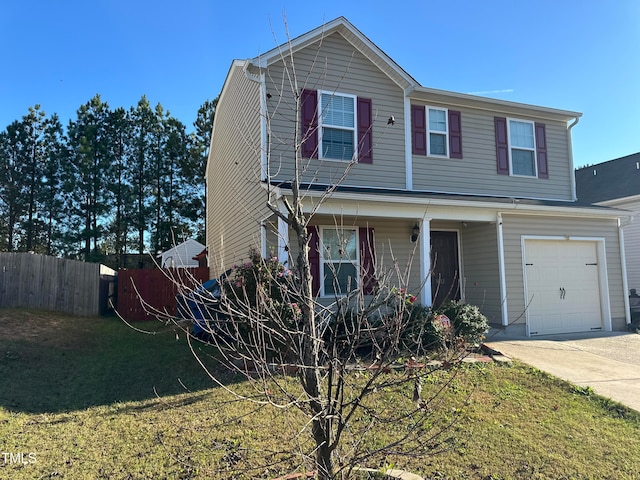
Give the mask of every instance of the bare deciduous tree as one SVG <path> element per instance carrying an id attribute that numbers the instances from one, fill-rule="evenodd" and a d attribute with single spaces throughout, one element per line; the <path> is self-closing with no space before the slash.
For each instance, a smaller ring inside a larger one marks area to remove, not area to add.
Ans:
<path id="1" fill-rule="evenodd" d="M 206 348 L 194 342 L 191 317 L 185 321 L 156 312 L 161 319 L 174 322 L 188 333 L 192 351 L 215 383 L 237 399 L 304 417 L 304 423 L 292 423 L 299 432 L 297 443 L 282 448 L 291 454 L 285 458 L 288 467 L 313 472 L 320 479 L 350 476 L 354 469 L 384 458 L 433 454 L 448 445 L 441 439 L 452 431 L 456 416 L 437 422 L 433 414 L 441 407 L 442 395 L 453 377 L 427 394 L 422 389 L 438 370 L 454 371 L 466 353 L 466 338 L 459 337 L 447 318 L 434 319 L 433 309 L 418 304 L 408 290 L 411 261 L 400 264 L 389 245 L 387 259 L 377 251 L 373 263 L 358 266 L 361 271 L 345 277 L 338 264 L 327 264 L 334 295 L 330 301 L 316 297 L 309 254 L 329 255 L 328 247 L 320 243 L 319 252 L 310 240 L 310 223 L 317 210 L 303 207 L 310 188 L 302 180 L 313 176 L 313 163 L 301 153 L 307 131 L 300 125 L 303 91 L 308 85 L 299 82 L 291 47 L 280 52 L 285 73 L 273 84 L 281 86 L 280 98 L 291 98 L 293 103 L 280 105 L 294 119 L 289 146 L 294 164 L 287 195 L 276 200 L 268 187 L 266 202 L 273 215 L 286 225 L 289 232 L 287 251 L 290 258 L 264 257 L 256 250 L 251 252 L 249 261 L 230 270 L 220 280 L 213 295 L 184 288 L 184 292 L 203 312 L 190 311 L 201 331 L 197 336 L 211 345 Z M 342 227 L 343 218 L 335 218 L 335 247 L 342 263 L 354 261 L 351 229 Z M 316 208 L 330 199 L 357 161 L 346 162 L 339 180 L 313 200 Z M 227 381 L 230 371 L 241 376 L 252 388 L 237 389 Z M 202 357 L 202 351 L 216 359 L 215 369 Z M 269 132 L 274 112 L 264 118 Z M 393 404 L 384 404 L 384 398 L 393 398 Z M 230 266 L 220 264 L 220 272 Z M 268 172 L 266 186 L 271 184 Z"/>

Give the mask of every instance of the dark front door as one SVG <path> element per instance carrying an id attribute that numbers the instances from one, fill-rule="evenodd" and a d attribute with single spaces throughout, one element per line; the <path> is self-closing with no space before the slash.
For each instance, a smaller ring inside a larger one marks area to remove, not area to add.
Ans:
<path id="1" fill-rule="evenodd" d="M 431 243 L 431 280 L 433 305 L 437 308 L 448 300 L 460 300 L 460 293 L 459 262 L 458 255 L 458 237 L 457 232 L 451 231 L 430 231 Z"/>

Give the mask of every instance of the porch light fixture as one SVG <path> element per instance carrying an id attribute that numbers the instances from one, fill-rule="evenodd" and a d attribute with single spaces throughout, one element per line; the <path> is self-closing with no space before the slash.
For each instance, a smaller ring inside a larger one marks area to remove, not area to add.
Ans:
<path id="1" fill-rule="evenodd" d="M 418 224 L 416 223 L 413 228 L 412 230 L 411 241 L 413 243 L 417 242 L 418 238 L 419 238 L 420 228 Z"/>

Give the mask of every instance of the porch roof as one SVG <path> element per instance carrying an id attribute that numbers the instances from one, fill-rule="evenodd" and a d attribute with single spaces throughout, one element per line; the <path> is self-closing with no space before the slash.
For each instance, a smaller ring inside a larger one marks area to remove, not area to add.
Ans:
<path id="1" fill-rule="evenodd" d="M 472 212 L 485 211 L 483 216 L 494 218 L 496 213 L 548 215 L 611 218 L 628 217 L 634 215 L 631 211 L 577 201 L 569 201 L 508 197 L 488 196 L 409 190 L 346 186 L 334 186 L 315 183 L 304 183 L 299 186 L 305 198 L 312 200 L 308 208 L 322 214 L 320 200 L 326 195 L 330 195 L 321 202 L 328 204 L 329 210 L 335 213 L 336 203 L 343 206 L 346 214 L 348 206 L 357 204 L 360 216 L 365 214 L 364 204 L 376 205 L 374 216 L 384 216 L 393 210 L 392 215 L 398 216 L 398 206 L 406 213 L 399 216 L 413 217 L 428 206 L 432 209 L 428 217 L 443 218 L 438 212 L 438 207 L 447 207 L 452 218 L 467 218 L 456 214 L 450 209 L 455 208 Z M 273 182 L 272 187 L 276 188 L 279 196 L 288 196 L 291 192 L 291 183 Z M 382 202 L 387 208 L 383 209 L 379 208 Z M 423 213 L 418 217 L 424 217 Z"/>

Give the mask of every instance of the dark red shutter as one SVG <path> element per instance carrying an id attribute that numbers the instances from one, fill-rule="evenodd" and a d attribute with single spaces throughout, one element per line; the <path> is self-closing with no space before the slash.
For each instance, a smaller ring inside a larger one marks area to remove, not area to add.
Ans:
<path id="1" fill-rule="evenodd" d="M 506 118 L 500 117 L 494 117 L 495 129 L 495 137 L 497 161 L 497 173 L 500 174 L 509 175 L 509 150 Z"/>
<path id="2" fill-rule="evenodd" d="M 546 129 L 545 124 L 539 123 L 535 123 L 536 150 L 538 170 L 538 178 L 549 179 L 546 138 Z"/>
<path id="3" fill-rule="evenodd" d="M 375 267 L 375 245 L 374 228 L 360 227 L 359 230 L 360 266 L 360 279 L 362 283 L 362 294 L 369 295 L 373 294 L 376 286 Z"/>
<path id="4" fill-rule="evenodd" d="M 416 105 L 411 105 L 412 145 L 412 153 L 416 155 L 426 155 L 427 146 L 426 127 L 426 115 L 424 106 Z"/>
<path id="5" fill-rule="evenodd" d="M 317 104 L 318 102 L 316 90 L 310 90 L 304 89 L 301 94 L 301 126 L 302 142 L 301 153 L 304 158 L 318 158 L 318 121 L 317 117 L 318 113 Z"/>
<path id="6" fill-rule="evenodd" d="M 319 231 L 317 226 L 307 226 L 309 252 L 308 256 L 312 278 L 312 293 L 315 295 L 319 295 L 321 278 L 320 267 L 320 251 Z"/>
<path id="7" fill-rule="evenodd" d="M 461 120 L 461 112 L 449 110 L 448 113 L 449 135 L 449 142 L 450 158 L 461 159 L 463 158 L 462 151 L 462 143 Z"/>
<path id="8" fill-rule="evenodd" d="M 371 99 L 357 97 L 357 120 L 358 142 L 358 162 L 363 163 L 372 164 L 372 157 L 373 144 L 372 139 L 372 103 Z"/>

